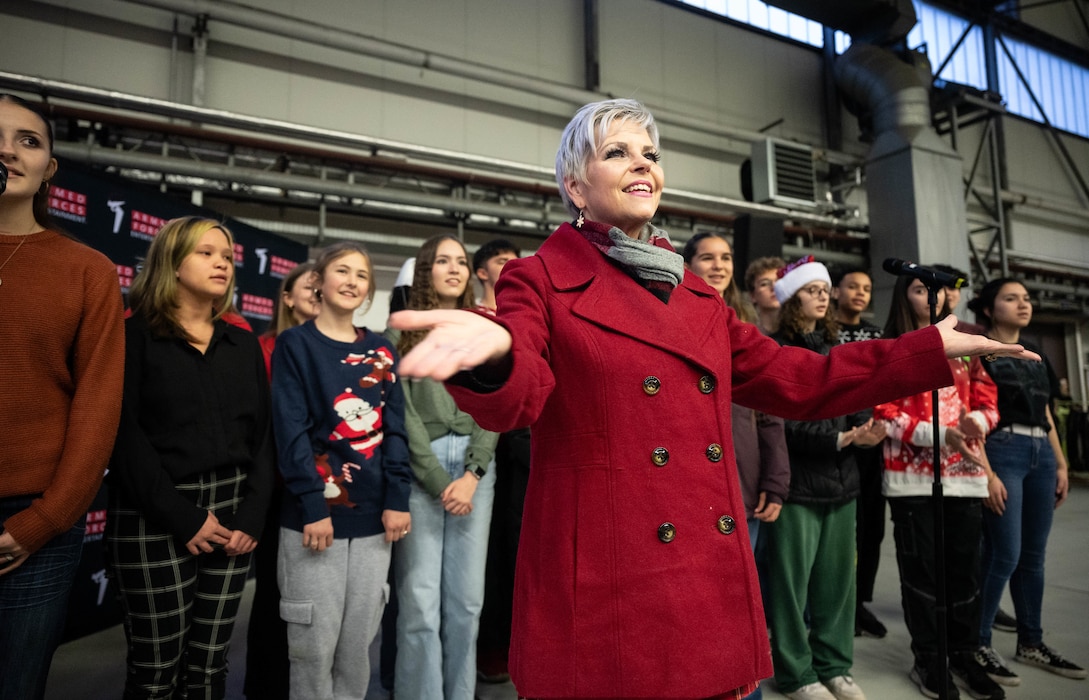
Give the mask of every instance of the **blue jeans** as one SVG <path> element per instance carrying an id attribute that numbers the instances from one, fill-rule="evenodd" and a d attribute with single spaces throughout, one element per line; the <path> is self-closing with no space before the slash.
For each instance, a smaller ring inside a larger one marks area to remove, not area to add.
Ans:
<path id="1" fill-rule="evenodd" d="M 84 524 L 82 520 L 67 532 L 54 538 L 32 555 L 18 568 L 0 578 L 0 700 L 38 700 L 43 697 L 52 657 L 62 637 L 67 612 L 68 596 L 82 551 Z M 30 506 L 33 496 L 0 499 L 0 522 Z"/>
<path id="2" fill-rule="evenodd" d="M 399 608 L 397 627 L 397 655 L 394 690 L 398 698 L 417 699 L 473 700 L 476 684 L 476 649 L 479 619 L 483 603 L 486 557 L 494 495 L 495 471 L 493 463 L 479 483 L 472 501 L 473 511 L 467 516 L 454 516 L 447 513 L 439 499 L 432 497 L 414 481 L 410 498 L 412 532 L 397 544 L 394 560 Z M 464 458 L 469 444 L 469 436 L 450 434 L 432 441 L 432 450 L 453 480 L 461 477 L 465 470 Z"/>
<path id="3" fill-rule="evenodd" d="M 985 646 L 991 646 L 991 627 L 1005 586 L 1008 580 L 1017 620 L 1019 645 L 1038 646 L 1042 641 L 1041 617 L 1046 547 L 1055 509 L 1056 459 L 1047 438 L 1033 438 L 998 429 L 986 439 L 986 451 L 992 467 L 1005 486 L 1008 496 L 1003 516 L 984 509 L 984 541 L 980 643 Z"/>

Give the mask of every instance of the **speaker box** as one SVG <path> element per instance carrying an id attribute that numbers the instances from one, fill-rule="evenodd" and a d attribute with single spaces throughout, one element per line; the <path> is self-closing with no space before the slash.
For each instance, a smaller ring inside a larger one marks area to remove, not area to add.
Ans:
<path id="1" fill-rule="evenodd" d="M 737 217 L 734 222 L 734 265 L 735 275 L 740 279 L 751 261 L 761 257 L 772 256 L 782 256 L 784 237 L 784 219 L 779 217 L 761 216 L 745 214 Z"/>

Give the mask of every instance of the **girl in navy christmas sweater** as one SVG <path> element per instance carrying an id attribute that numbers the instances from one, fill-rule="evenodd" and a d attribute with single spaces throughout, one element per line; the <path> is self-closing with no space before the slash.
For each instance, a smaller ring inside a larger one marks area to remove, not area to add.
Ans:
<path id="1" fill-rule="evenodd" d="M 408 535 L 412 527 L 408 507 L 411 477 L 404 416 L 404 394 L 396 375 L 395 351 L 383 336 L 352 325 L 353 312 L 374 296 L 370 258 L 359 244 L 341 243 L 326 248 L 314 265 L 323 308 L 318 318 L 280 334 L 273 356 L 273 417 L 281 470 L 286 488 L 278 561 L 281 617 L 288 623 L 291 698 L 364 697 L 370 672 L 365 650 L 375 635 L 388 592 L 386 585 L 392 543 Z"/>

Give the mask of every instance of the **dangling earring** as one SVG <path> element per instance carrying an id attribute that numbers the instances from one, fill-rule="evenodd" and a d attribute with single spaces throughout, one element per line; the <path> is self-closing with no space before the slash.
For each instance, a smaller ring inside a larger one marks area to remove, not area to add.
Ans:
<path id="1" fill-rule="evenodd" d="M 580 208 L 577 219 L 575 220 L 574 225 L 576 228 L 581 229 L 585 222 L 585 217 L 583 212 Z"/>

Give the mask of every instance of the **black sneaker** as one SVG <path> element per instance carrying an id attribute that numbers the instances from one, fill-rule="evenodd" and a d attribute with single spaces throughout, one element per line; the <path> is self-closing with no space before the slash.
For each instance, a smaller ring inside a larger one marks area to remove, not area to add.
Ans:
<path id="1" fill-rule="evenodd" d="M 1064 658 L 1041 642 L 1037 647 L 1028 647 L 1018 644 L 1014 659 L 1023 663 L 1036 666 L 1065 677 L 1075 679 L 1084 679 L 1089 677 L 1089 672 Z"/>
<path id="2" fill-rule="evenodd" d="M 1004 686 L 1011 687 L 1020 685 L 1021 679 L 1006 666 L 1004 660 L 992 647 L 980 647 L 974 654 L 975 660 L 992 680 Z"/>
<path id="3" fill-rule="evenodd" d="M 962 688 L 973 698 L 977 700 L 1004 700 L 1006 695 L 1002 687 L 995 682 L 976 661 L 973 654 L 970 653 L 955 661 L 951 660 L 950 669 L 956 683 Z"/>
<path id="4" fill-rule="evenodd" d="M 936 673 L 927 670 L 916 664 L 909 674 L 909 678 L 917 685 L 924 696 L 935 699 L 940 698 L 940 694 L 941 690 L 936 677 Z M 951 675 L 947 674 L 946 679 L 946 685 L 947 691 L 946 696 L 947 700 L 959 700 L 960 695 Z"/>
<path id="5" fill-rule="evenodd" d="M 884 638 L 887 634 L 887 629 L 876 617 L 876 616 L 861 604 L 856 606 L 855 629 L 855 636 L 858 637 Z"/>
<path id="6" fill-rule="evenodd" d="M 992 624 L 993 629 L 1006 632 L 1017 632 L 1017 622 L 1015 618 L 1000 608 L 999 607 Z"/>

